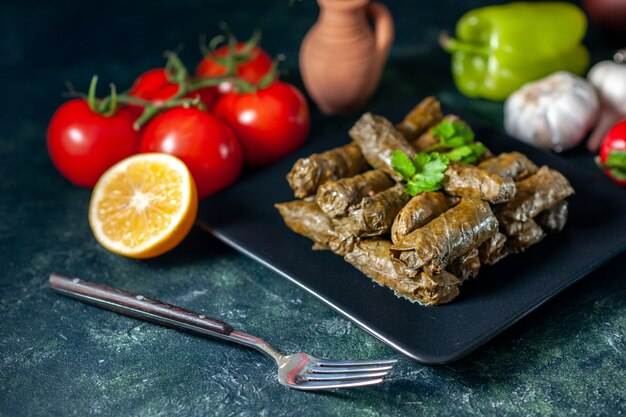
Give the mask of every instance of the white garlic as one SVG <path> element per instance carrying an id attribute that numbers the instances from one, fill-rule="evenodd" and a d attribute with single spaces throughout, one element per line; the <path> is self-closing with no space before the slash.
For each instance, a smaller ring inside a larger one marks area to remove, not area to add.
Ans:
<path id="1" fill-rule="evenodd" d="M 596 89 L 601 104 L 602 112 L 598 125 L 594 130 L 588 142 L 588 148 L 592 151 L 597 151 L 606 134 L 614 124 L 626 118 L 626 64 L 607 60 L 598 63 L 592 67 L 587 76 L 588 80 Z M 616 54 L 616 58 L 620 55 Z"/>
<path id="2" fill-rule="evenodd" d="M 534 146 L 559 152 L 573 148 L 582 141 L 586 134 L 596 123 L 599 113 L 599 102 L 594 88 L 585 79 L 564 71 L 560 71 L 542 79 L 526 84 L 508 98 L 505 104 L 504 121 L 506 132 L 516 138 Z"/>

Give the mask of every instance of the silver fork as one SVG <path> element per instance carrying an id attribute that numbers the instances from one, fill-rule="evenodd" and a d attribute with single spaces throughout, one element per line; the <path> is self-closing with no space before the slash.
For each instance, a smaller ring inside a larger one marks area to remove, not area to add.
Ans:
<path id="1" fill-rule="evenodd" d="M 49 278 L 49 284 L 55 291 L 91 304 L 126 315 L 164 325 L 170 327 L 226 340 L 259 350 L 274 359 L 278 366 L 278 382 L 288 387 L 301 390 L 318 390 L 336 388 L 347 388 L 379 384 L 392 368 L 397 360 L 347 361 L 337 361 L 318 358 L 302 352 L 286 355 L 281 354 L 262 339 L 236 330 L 225 322 L 141 295 L 134 294 L 98 283 L 88 281 L 78 278 L 52 273 Z"/>

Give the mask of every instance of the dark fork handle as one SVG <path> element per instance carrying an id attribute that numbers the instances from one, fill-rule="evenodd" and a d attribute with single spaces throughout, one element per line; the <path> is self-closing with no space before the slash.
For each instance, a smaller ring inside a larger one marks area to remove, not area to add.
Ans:
<path id="1" fill-rule="evenodd" d="M 103 284 L 88 281 L 78 278 L 65 276 L 57 273 L 52 273 L 49 278 L 49 285 L 57 292 L 118 313 L 172 327 L 177 329 L 216 336 L 229 336 L 233 330 L 230 325 L 221 321 L 154 299 L 107 286 Z"/>

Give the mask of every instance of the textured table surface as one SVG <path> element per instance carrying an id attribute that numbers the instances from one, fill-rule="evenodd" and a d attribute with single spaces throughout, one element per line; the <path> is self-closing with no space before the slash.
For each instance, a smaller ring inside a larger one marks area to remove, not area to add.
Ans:
<path id="1" fill-rule="evenodd" d="M 0 68 L 4 85 L 0 101 L 0 332 L 0 416 L 77 415 L 186 415 L 209 416 L 248 415 L 505 415 L 619 415 L 626 411 L 626 259 L 623 255 L 602 267 L 475 353 L 449 366 L 429 367 L 410 362 L 297 287 L 197 229 L 175 250 L 154 260 L 135 261 L 109 253 L 95 242 L 86 220 L 90 191 L 73 187 L 55 172 L 45 150 L 45 128 L 54 108 L 60 104 L 65 79 L 84 91 L 93 72 L 125 89 L 139 72 L 160 65 L 162 50 L 181 48 L 181 56 L 191 66 L 199 57 L 196 46 L 199 32 L 216 33 L 218 21 L 227 21 L 243 38 L 256 26 L 264 31 L 264 45 L 272 54 L 286 53 L 286 78 L 298 84 L 297 51 L 303 35 L 317 17 L 314 1 L 227 2 L 186 1 L 93 3 L 68 1 L 63 8 L 42 2 L 3 2 L 0 6 Z M 53 271 L 76 275 L 150 296 L 221 318 L 246 331 L 266 338 L 285 352 L 301 350 L 332 358 L 396 358 L 401 359 L 388 381 L 374 388 L 310 394 L 286 389 L 275 382 L 275 365 L 257 352 L 164 328 L 114 314 L 56 295 L 46 286 L 47 276 Z M 462 98 L 451 85 L 446 55 L 439 51 L 435 41 L 440 28 L 450 29 L 462 13 L 480 2 L 445 0 L 418 6 L 389 1 L 397 25 L 397 39 L 381 85 L 370 105 L 380 109 L 402 97 L 436 94 L 446 103 L 501 127 L 501 104 Z M 312 137 L 349 126 L 353 119 L 328 119 L 316 113 Z M 592 29 L 588 40 L 595 61 L 609 56 L 611 47 Z M 591 158 L 579 150 L 563 156 L 580 165 L 593 170 Z"/>

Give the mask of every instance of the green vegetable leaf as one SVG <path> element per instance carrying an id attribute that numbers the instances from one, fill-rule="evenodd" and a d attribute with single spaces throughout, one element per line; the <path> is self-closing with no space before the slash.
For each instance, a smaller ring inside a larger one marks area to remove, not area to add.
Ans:
<path id="1" fill-rule="evenodd" d="M 445 172 L 449 164 L 448 158 L 436 152 L 428 154 L 419 154 L 414 158 L 413 162 L 417 170 L 422 172 L 425 175 L 432 175 Z M 420 155 L 424 155 L 425 156 L 418 159 Z"/>
<path id="2" fill-rule="evenodd" d="M 465 158 L 472 155 L 472 150 L 469 146 L 465 146 L 459 147 L 452 150 L 444 154 L 451 160 L 457 162 L 461 161 Z"/>
<path id="3" fill-rule="evenodd" d="M 611 178 L 621 181 L 626 180 L 626 150 L 613 150 L 608 153 L 606 161 L 602 163 L 599 156 L 596 157 L 596 163 L 601 167 L 605 169 Z"/>
<path id="4" fill-rule="evenodd" d="M 393 168 L 407 183 L 406 191 L 409 195 L 414 196 L 422 192 L 434 191 L 441 188 L 441 184 L 445 177 L 445 173 L 451 161 L 467 163 L 475 163 L 486 149 L 483 144 L 474 142 L 474 133 L 468 125 L 461 121 L 444 120 L 431 129 L 431 134 L 439 139 L 439 143 L 428 148 L 416 155 L 412 160 L 403 152 L 396 150 L 392 155 L 391 163 Z M 448 151 L 442 154 L 434 151 L 438 149 L 443 149 Z"/>
<path id="5" fill-rule="evenodd" d="M 626 169 L 626 151 L 621 151 L 614 150 L 609 152 L 606 162 L 604 164 L 605 167 L 610 168 L 617 168 Z"/>
<path id="6" fill-rule="evenodd" d="M 449 158 L 436 152 L 430 153 L 423 152 L 416 155 L 413 160 L 409 159 L 407 155 L 400 151 L 395 151 L 392 156 L 392 165 L 395 171 L 399 173 L 407 183 L 406 191 L 409 195 L 414 196 L 422 192 L 433 191 L 437 190 L 441 188 L 441 183 L 445 176 L 445 172 L 449 164 Z"/>
<path id="7" fill-rule="evenodd" d="M 443 147 L 452 148 L 456 148 L 473 143 L 475 135 L 471 128 L 465 123 L 459 120 L 454 121 L 448 120 L 444 120 L 431 129 L 431 134 L 440 141 L 439 145 Z"/>
<path id="8" fill-rule="evenodd" d="M 395 150 L 392 154 L 391 162 L 393 170 L 399 174 L 406 182 L 413 177 L 416 173 L 416 167 L 408 156 L 403 152 L 399 150 Z"/>
<path id="9" fill-rule="evenodd" d="M 455 131 L 454 122 L 447 120 L 443 120 L 438 124 L 431 129 L 431 134 L 438 138 L 449 138 L 455 135 Z"/>
<path id="10" fill-rule="evenodd" d="M 461 146 L 443 154 L 451 160 L 456 162 L 460 162 L 470 164 L 476 163 L 478 159 L 485 152 L 486 148 L 482 143 L 470 143 L 472 144 Z"/>
<path id="11" fill-rule="evenodd" d="M 416 182 L 411 182 L 407 184 L 406 191 L 410 196 L 415 196 L 420 193 L 425 192 L 435 191 L 441 189 L 441 184 L 439 183 L 424 182 L 418 181 L 414 181 Z"/>
<path id="12" fill-rule="evenodd" d="M 620 168 L 610 168 L 609 171 L 611 175 L 612 178 L 619 180 L 626 180 L 626 169 Z"/>

